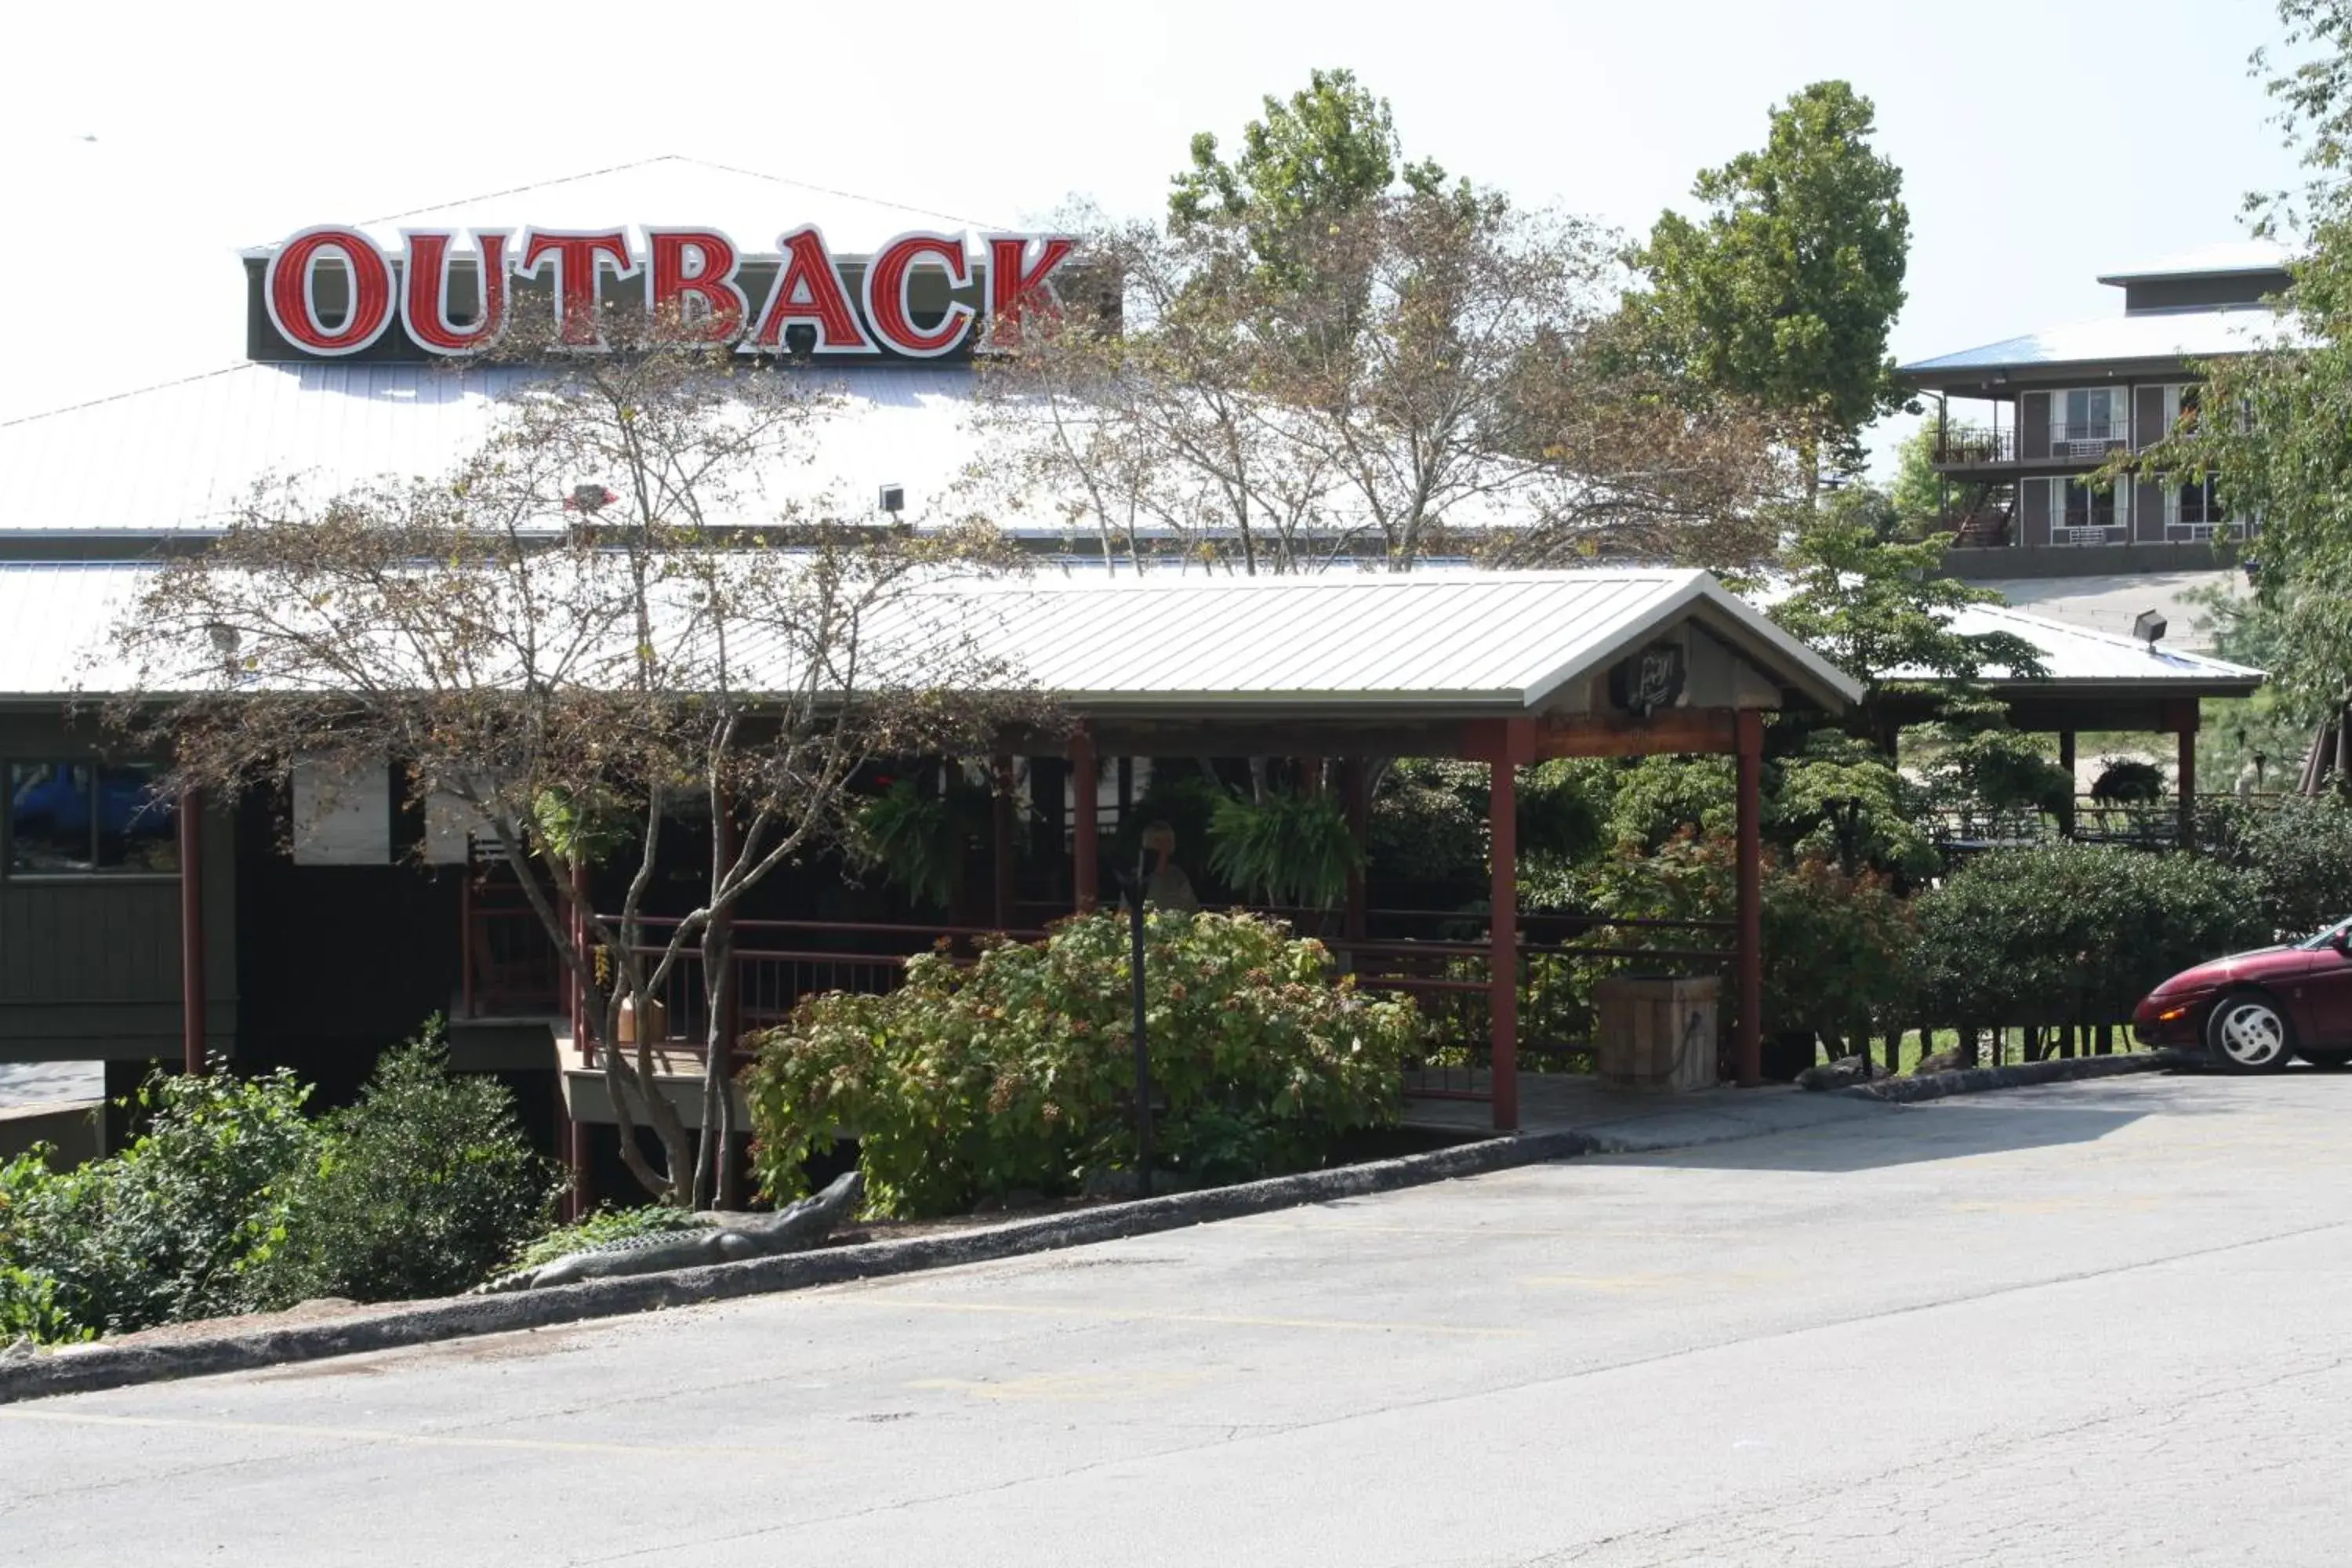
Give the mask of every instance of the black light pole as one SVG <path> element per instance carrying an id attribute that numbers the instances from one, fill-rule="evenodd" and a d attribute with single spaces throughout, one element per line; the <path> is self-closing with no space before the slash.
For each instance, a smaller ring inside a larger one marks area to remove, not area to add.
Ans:
<path id="1" fill-rule="evenodd" d="M 1134 873 L 1123 879 L 1129 914 L 1132 1012 L 1132 1042 L 1134 1054 L 1139 1196 L 1146 1199 L 1152 1195 L 1152 1141 L 1151 1085 L 1146 1026 L 1144 850 L 1139 847 Z"/>

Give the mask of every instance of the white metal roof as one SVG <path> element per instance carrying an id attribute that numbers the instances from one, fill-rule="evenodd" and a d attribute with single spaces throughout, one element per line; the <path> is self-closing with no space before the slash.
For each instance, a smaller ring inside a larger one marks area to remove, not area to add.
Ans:
<path id="1" fill-rule="evenodd" d="M 2167 687 L 2181 692 L 2198 687 L 2213 695 L 2250 693 L 2266 679 L 2263 671 L 2177 647 L 2053 620 L 2006 606 L 1971 605 L 1959 610 L 1951 623 L 1955 630 L 1969 637 L 2002 631 L 2023 638 L 2037 648 L 2044 672 L 2038 679 L 2015 681 L 2020 689 L 2037 686 L 2108 689 L 2123 692 L 2136 687 Z M 2008 671 L 1994 667 L 1984 672 L 1989 679 L 2001 683 L 2011 679 Z"/>
<path id="2" fill-rule="evenodd" d="M 2026 370 L 2080 363 L 2200 359 L 2250 352 L 2269 341 L 2293 337 L 2293 328 L 2265 306 L 2145 312 L 2102 317 L 2039 331 L 1900 366 L 1900 374 L 1912 375 L 1969 371 Z"/>
<path id="3" fill-rule="evenodd" d="M 2273 240 L 2243 238 L 2214 242 L 2099 276 L 2098 282 L 2113 285 L 2162 279 L 2189 279 L 2283 271 L 2298 257 L 2295 249 Z"/>
<path id="4" fill-rule="evenodd" d="M 874 198 L 682 156 L 664 156 L 360 221 L 353 225 L 390 252 L 401 248 L 403 227 L 508 230 L 629 228 L 641 247 L 643 225 L 715 227 L 730 235 L 747 257 L 776 255 L 778 236 L 807 224 L 818 225 L 837 257 L 867 254 L 891 237 L 910 230 L 977 231 L 1000 226 L 986 220 Z M 343 217 L 329 213 L 289 215 L 288 232 Z M 247 249 L 247 257 L 268 255 L 285 237 L 275 235 Z"/>
<path id="5" fill-rule="evenodd" d="M 530 371 L 392 363 L 252 363 L 0 425 L 0 532 L 79 534 L 208 531 L 224 527 L 262 479 L 305 479 L 324 496 L 382 478 L 403 479 L 445 473 L 490 434 L 501 393 L 535 376 Z M 979 450 L 967 424 L 973 385 L 969 367 L 896 365 L 800 370 L 841 398 L 812 435 L 823 461 L 770 475 L 765 499 L 772 506 L 831 498 L 861 516 L 873 508 L 881 485 L 903 485 L 911 522 L 948 505 L 949 491 Z"/>
<path id="6" fill-rule="evenodd" d="M 1351 703 L 1467 706 L 1528 710 L 1695 611 L 1772 676 L 1831 708 L 1859 698 L 1860 687 L 1700 570 L 1605 570 L 1521 573 L 1440 570 L 1402 574 L 1356 572 L 1255 578 L 1192 576 L 994 583 L 981 590 L 1000 619 L 1001 652 L 1034 685 L 1083 707 L 1173 706 L 1230 702 L 1277 706 Z"/>
<path id="7" fill-rule="evenodd" d="M 1053 694 L 1081 712 L 1352 711 L 1527 713 L 1668 627 L 1696 619 L 1786 688 L 1831 709 L 1859 698 L 1860 687 L 1701 571 L 1593 571 L 1536 573 L 1442 571 L 1393 574 L 1350 572 L 1274 578 L 1000 579 L 942 582 L 904 601 L 896 623 L 868 628 L 868 641 L 937 642 L 939 625 L 951 621 L 1020 686 Z M 0 697 L 25 701 L 130 689 L 137 678 L 110 653 L 110 637 L 154 566 L 139 563 L 0 563 L 0 622 L 13 632 Z"/>
<path id="8" fill-rule="evenodd" d="M 2152 610 L 2168 619 L 2167 647 L 2176 651 L 2210 650 L 2212 636 L 2211 613 L 2200 597 L 2214 591 L 2241 600 L 2252 593 L 2242 572 L 2231 568 L 2178 572 L 2117 572 L 2078 576 L 1978 579 L 1975 584 L 2000 593 L 2014 609 L 2056 623 L 2084 627 L 2115 636 L 2127 636 L 2137 615 Z"/>

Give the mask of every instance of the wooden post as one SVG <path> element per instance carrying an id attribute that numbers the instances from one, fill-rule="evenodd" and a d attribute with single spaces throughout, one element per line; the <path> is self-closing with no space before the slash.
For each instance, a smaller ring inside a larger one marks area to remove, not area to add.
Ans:
<path id="1" fill-rule="evenodd" d="M 573 1221 L 587 1215 L 593 1204 L 590 1127 L 576 1118 L 571 1118 L 566 1131 L 565 1152 L 571 1180 L 565 1204 Z M 573 903 L 569 918 L 575 954 L 593 967 L 593 960 L 589 947 L 591 923 L 587 917 L 591 886 L 587 867 L 575 861 L 569 877 Z M 593 1066 L 593 1026 L 591 1019 L 591 999 L 575 973 L 568 978 L 572 1046 L 583 1065 Z M 559 1071 L 570 1071 L 573 1064 L 560 1061 Z"/>
<path id="2" fill-rule="evenodd" d="M 1492 872 L 1490 915 L 1490 1076 L 1494 1128 L 1499 1131 L 1515 1131 L 1518 1124 L 1516 1055 L 1517 1026 L 1516 870 L 1516 765 L 1507 744 L 1490 764 L 1490 837 Z"/>
<path id="3" fill-rule="evenodd" d="M 203 795 L 194 787 L 183 790 L 178 802 L 176 825 L 180 883 L 181 952 L 184 1068 L 189 1074 L 203 1074 L 207 1068 L 207 1005 L 202 872 Z"/>
<path id="4" fill-rule="evenodd" d="M 1368 767 L 1363 758 L 1346 758 L 1342 763 L 1343 809 L 1350 835 L 1360 858 L 1363 850 L 1369 827 Z M 1369 929 L 1365 875 L 1360 860 L 1348 874 L 1342 931 L 1345 938 L 1351 941 L 1363 941 Z"/>
<path id="5" fill-rule="evenodd" d="M 1743 1088 L 1761 1084 L 1760 1025 L 1762 981 L 1761 921 L 1760 788 L 1762 752 L 1761 713 L 1745 708 L 1737 714 L 1737 957 L 1738 1021 L 1733 1050 L 1736 1081 Z"/>
<path id="6" fill-rule="evenodd" d="M 2077 737 L 2074 731 L 2064 731 L 2059 734 L 2060 765 L 2066 774 L 2068 782 L 2063 804 L 2059 815 L 2062 833 L 2069 838 L 2074 837 L 2076 826 L 2076 797 Z"/>
<path id="7" fill-rule="evenodd" d="M 2194 847 L 2198 705 L 2191 700 L 2182 705 L 2187 710 L 2178 731 L 2179 812 L 2178 846 L 2184 849 Z"/>
<path id="8" fill-rule="evenodd" d="M 1097 854 L 1099 779 L 1097 760 L 1091 731 L 1082 725 L 1072 733 L 1068 744 L 1073 809 L 1073 878 L 1074 909 L 1082 913 L 1095 909 L 1098 886 Z"/>
<path id="9" fill-rule="evenodd" d="M 993 922 L 999 931 L 1010 931 L 1015 927 L 1018 862 L 1015 815 L 1016 775 L 1013 758 L 999 753 L 993 760 L 992 811 L 992 847 Z"/>

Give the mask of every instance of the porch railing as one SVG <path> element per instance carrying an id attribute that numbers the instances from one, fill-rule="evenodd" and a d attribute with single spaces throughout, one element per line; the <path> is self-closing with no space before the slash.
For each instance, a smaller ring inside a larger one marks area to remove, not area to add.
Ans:
<path id="1" fill-rule="evenodd" d="M 1730 976 L 1732 921 L 1608 919 L 1591 914 L 1531 911 L 1520 916 L 1517 957 L 1520 1063 L 1531 1070 L 1562 1064 L 1591 1050 L 1589 981 L 1595 973 L 1648 967 Z M 1365 989 L 1411 995 L 1433 1025 L 1433 1044 L 1417 1068 L 1422 1092 L 1487 1098 L 1476 1077 L 1490 1063 L 1492 952 L 1482 915 L 1452 911 L 1374 910 L 1368 918 L 1381 933 L 1359 938 L 1323 936 L 1335 959 Z M 994 932 L 983 928 L 825 921 L 742 921 L 735 924 L 736 1049 L 744 1035 L 782 1022 L 803 996 L 831 990 L 882 994 L 901 984 L 908 958 L 934 949 L 968 956 L 973 939 L 1000 934 L 1034 941 L 1043 931 Z M 698 1057 L 710 1035 L 700 950 L 689 946 L 655 991 L 660 1011 L 646 1037 L 675 1053 Z M 635 955 L 651 968 L 675 921 L 641 921 L 650 936 Z M 1327 911 L 1274 910 L 1305 935 L 1337 918 Z M 583 1064 L 593 1065 L 595 1052 L 585 1034 L 574 1045 Z"/>

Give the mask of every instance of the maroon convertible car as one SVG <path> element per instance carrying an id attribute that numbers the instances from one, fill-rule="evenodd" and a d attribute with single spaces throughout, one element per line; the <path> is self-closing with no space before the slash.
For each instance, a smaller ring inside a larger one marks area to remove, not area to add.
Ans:
<path id="1" fill-rule="evenodd" d="M 2302 942 L 2225 957 L 2189 969 L 2167 980 L 2139 1003 L 2133 1018 L 2136 1034 L 2145 1044 L 2205 1049 L 2219 1067 L 2239 1072 L 2273 1071 L 2297 1055 L 2319 1067 L 2336 1068 L 2352 1065 L 2352 919 Z"/>

